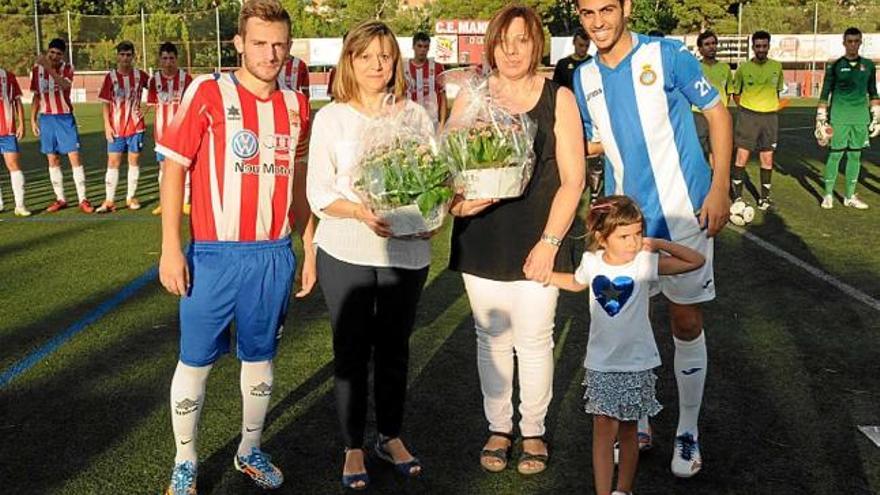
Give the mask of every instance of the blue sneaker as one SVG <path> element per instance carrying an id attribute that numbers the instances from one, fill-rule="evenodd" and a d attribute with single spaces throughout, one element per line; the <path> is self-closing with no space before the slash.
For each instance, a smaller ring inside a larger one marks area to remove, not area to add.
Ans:
<path id="1" fill-rule="evenodd" d="M 689 478 L 697 474 L 700 470 L 702 466 L 702 461 L 698 442 L 691 433 L 687 432 L 675 438 L 675 447 L 671 465 L 671 469 L 674 475 L 681 478 Z"/>
<path id="2" fill-rule="evenodd" d="M 175 464 L 172 473 L 170 483 L 164 495 L 197 495 L 196 485 L 197 475 L 197 470 L 195 464 L 191 461 L 184 462 Z"/>
<path id="3" fill-rule="evenodd" d="M 250 477 L 258 487 L 265 489 L 278 489 L 282 484 L 284 479 L 281 471 L 274 465 L 270 461 L 270 455 L 263 453 L 259 448 L 252 448 L 251 453 L 247 456 L 236 455 L 234 458 L 234 465 L 236 469 Z"/>

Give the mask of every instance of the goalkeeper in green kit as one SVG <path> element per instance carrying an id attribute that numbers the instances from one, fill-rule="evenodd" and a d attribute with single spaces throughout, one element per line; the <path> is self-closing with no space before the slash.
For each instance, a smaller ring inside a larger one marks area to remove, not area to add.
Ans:
<path id="1" fill-rule="evenodd" d="M 880 98 L 877 91 L 875 66 L 871 61 L 858 55 L 862 42 L 862 32 L 853 26 L 844 32 L 845 55 L 827 67 L 817 111 L 815 135 L 820 146 L 831 146 L 824 173 L 824 197 L 820 207 L 827 209 L 833 208 L 833 192 L 838 173 L 840 162 L 845 152 L 847 158 L 844 206 L 859 209 L 867 209 L 868 205 L 855 194 L 861 163 L 861 150 L 870 146 L 869 139 L 880 135 Z M 829 99 L 830 103 L 830 121 L 829 116 Z"/>

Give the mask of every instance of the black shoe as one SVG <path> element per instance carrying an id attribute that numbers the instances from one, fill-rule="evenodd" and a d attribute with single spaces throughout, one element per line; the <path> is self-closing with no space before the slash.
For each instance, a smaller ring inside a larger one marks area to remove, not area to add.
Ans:
<path id="1" fill-rule="evenodd" d="M 342 474 L 341 483 L 344 488 L 348 490 L 359 491 L 363 491 L 369 486 L 370 478 L 366 472 L 360 472 L 362 473 Z M 349 449 L 345 448 L 346 455 L 349 450 L 363 450 L 361 449 Z M 345 463 L 345 457 L 343 463 Z"/>
<path id="2" fill-rule="evenodd" d="M 392 455 L 384 448 L 389 441 L 396 439 L 393 437 L 389 437 L 379 434 L 374 448 L 374 452 L 378 458 L 389 463 L 400 473 L 408 477 L 419 477 L 422 473 L 422 466 L 418 458 L 413 456 L 412 460 L 403 462 L 395 462 Z"/>
<path id="3" fill-rule="evenodd" d="M 488 449 L 481 450 L 480 455 L 480 463 L 483 469 L 489 472 L 496 473 L 504 471 L 507 466 L 509 461 L 514 439 L 512 433 L 491 432 L 490 438 L 494 436 L 501 437 L 506 439 L 510 442 L 506 448 L 500 448 L 492 450 Z M 484 461 L 495 460 L 501 461 L 501 464 L 491 464 Z"/>

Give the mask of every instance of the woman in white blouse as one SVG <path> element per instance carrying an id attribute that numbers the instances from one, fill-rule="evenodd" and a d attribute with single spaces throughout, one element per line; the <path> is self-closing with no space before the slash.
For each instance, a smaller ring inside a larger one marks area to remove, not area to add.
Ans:
<path id="1" fill-rule="evenodd" d="M 388 94 L 405 101 L 405 81 L 400 52 L 393 32 L 383 23 L 371 20 L 353 29 L 345 40 L 333 89 L 334 101 L 317 113 L 313 123 L 309 154 L 307 194 L 310 205 L 320 219 L 314 242 L 317 246 L 317 267 L 333 330 L 335 392 L 345 454 L 342 483 L 347 489 L 364 490 L 369 482 L 364 463 L 364 432 L 366 420 L 368 364 L 372 356 L 374 364 L 374 389 L 378 439 L 374 447 L 376 455 L 392 464 L 405 476 L 418 476 L 422 466 L 400 440 L 406 390 L 410 336 L 420 295 L 428 273 L 430 247 L 427 239 L 399 239 L 391 237 L 388 224 L 372 212 L 353 191 L 353 175 L 364 143 L 363 130 L 382 110 Z M 403 105 L 418 106 L 407 100 Z"/>

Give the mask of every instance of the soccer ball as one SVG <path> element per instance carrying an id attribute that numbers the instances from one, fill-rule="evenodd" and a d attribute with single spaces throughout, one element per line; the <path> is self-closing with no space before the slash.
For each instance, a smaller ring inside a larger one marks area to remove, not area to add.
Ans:
<path id="1" fill-rule="evenodd" d="M 755 214 L 754 207 L 746 205 L 746 203 L 742 201 L 737 201 L 732 204 L 729 211 L 730 213 L 730 222 L 738 226 L 745 226 L 753 221 Z"/>

